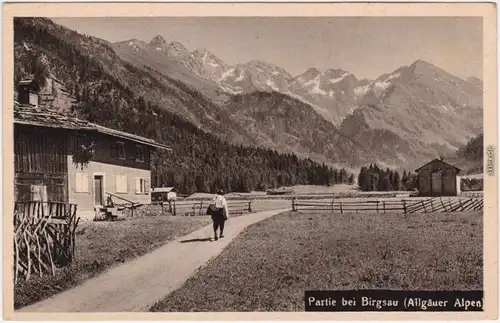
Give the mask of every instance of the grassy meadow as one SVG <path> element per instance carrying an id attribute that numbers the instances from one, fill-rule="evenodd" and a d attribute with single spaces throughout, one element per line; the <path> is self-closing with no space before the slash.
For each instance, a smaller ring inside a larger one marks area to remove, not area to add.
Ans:
<path id="1" fill-rule="evenodd" d="M 407 217 L 397 213 L 377 214 L 335 214 L 310 212 L 286 212 L 249 227 L 216 258 L 211 261 L 179 289 L 152 307 L 152 311 L 302 311 L 304 291 L 318 289 L 376 289 L 467 290 L 482 289 L 482 211 L 467 212 L 414 214 Z"/>

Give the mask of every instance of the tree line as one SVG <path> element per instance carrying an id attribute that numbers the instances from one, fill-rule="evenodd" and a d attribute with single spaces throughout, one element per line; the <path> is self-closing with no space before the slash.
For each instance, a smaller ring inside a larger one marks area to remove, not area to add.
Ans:
<path id="1" fill-rule="evenodd" d="M 475 137 L 471 138 L 466 145 L 458 149 L 456 153 L 457 157 L 461 157 L 469 160 L 478 161 L 482 163 L 483 159 L 484 149 L 483 150 L 484 145 L 483 142 L 484 138 L 482 133 Z"/>
<path id="2" fill-rule="evenodd" d="M 484 183 L 482 178 L 461 178 L 460 184 L 461 186 L 461 191 L 482 191 L 484 188 Z"/>
<path id="3" fill-rule="evenodd" d="M 368 166 L 363 166 L 358 175 L 358 186 L 361 191 L 411 191 L 417 188 L 417 182 L 418 178 L 416 174 L 404 170 L 401 177 L 398 171 L 387 168 L 385 170 L 381 168 L 376 164 L 371 164 Z"/>
<path id="4" fill-rule="evenodd" d="M 151 159 L 152 175 L 152 186 L 173 185 L 182 194 L 189 194 L 195 192 L 214 192 L 218 188 L 223 188 L 226 192 L 237 191 L 241 192 L 301 184 L 324 185 L 353 182 L 355 177 L 344 169 L 336 169 L 316 162 L 308 158 L 302 159 L 293 154 L 284 154 L 268 149 L 232 145 L 204 131 L 185 119 L 161 107 L 154 101 L 134 89 L 134 80 L 141 80 L 153 86 L 160 86 L 147 72 L 135 68 L 125 63 L 121 64 L 135 77 L 133 81 L 128 82 L 109 72 L 108 66 L 103 66 L 99 59 L 118 60 L 111 48 L 98 59 L 85 54 L 85 42 L 91 45 L 110 47 L 105 44 L 92 44 L 92 38 L 82 36 L 47 21 L 36 21 L 32 19 L 16 18 L 14 22 L 15 52 L 15 81 L 32 74 L 39 79 L 51 73 L 64 83 L 70 92 L 77 100 L 71 113 L 87 120 L 108 127 L 153 139 L 172 147 L 172 152 L 158 151 L 153 154 Z M 202 100 L 202 94 L 195 99 Z M 83 46 L 78 37 L 82 37 Z"/>

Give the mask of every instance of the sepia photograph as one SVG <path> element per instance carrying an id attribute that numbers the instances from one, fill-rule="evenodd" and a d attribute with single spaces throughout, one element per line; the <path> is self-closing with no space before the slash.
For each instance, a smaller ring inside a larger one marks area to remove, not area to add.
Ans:
<path id="1" fill-rule="evenodd" d="M 485 230 L 490 229 L 490 258 L 497 255 L 496 98 L 496 46 L 492 31 L 496 8 L 477 4 L 478 13 L 456 10 L 456 14 L 431 15 L 375 14 L 358 10 L 358 14 L 304 15 L 240 14 L 203 15 L 203 4 L 192 5 L 196 12 L 170 15 L 168 9 L 148 15 L 147 4 L 126 15 L 69 10 L 27 10 L 18 7 L 8 18 L 12 33 L 3 43 L 11 46 L 10 73 L 3 76 L 11 95 L 4 102 L 4 164 L 4 189 L 12 194 L 4 202 L 4 231 L 10 233 L 4 244 L 4 275 L 11 287 L 3 292 L 11 298 L 13 314 L 129 313 L 348 312 L 424 312 L 428 314 L 440 312 L 487 312 L 497 314 L 497 295 L 485 297 L 486 290 L 497 291 L 497 278 L 486 279 L 485 269 L 495 277 L 497 268 L 486 264 Z M 333 13 L 335 4 L 321 4 Z"/>

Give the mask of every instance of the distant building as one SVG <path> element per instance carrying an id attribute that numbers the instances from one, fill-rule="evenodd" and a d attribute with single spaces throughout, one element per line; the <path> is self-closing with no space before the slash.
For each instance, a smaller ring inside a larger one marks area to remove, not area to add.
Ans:
<path id="1" fill-rule="evenodd" d="M 456 196 L 460 194 L 460 179 L 458 176 L 460 169 L 447 163 L 442 159 L 435 159 L 415 170 L 418 175 L 418 185 L 417 185 L 420 196 Z"/>
<path id="2" fill-rule="evenodd" d="M 61 202 L 77 204 L 78 216 L 85 218 L 93 218 L 96 211 L 105 207 L 110 196 L 115 203 L 125 203 L 129 201 L 142 204 L 151 202 L 150 187 L 151 176 L 150 153 L 156 149 L 170 149 L 164 145 L 143 137 L 97 125 L 38 105 L 32 91 L 38 87 L 31 82 L 26 82 L 27 89 L 20 83 L 18 101 L 14 103 L 14 147 L 15 169 L 15 201 L 42 201 Z"/>
<path id="3" fill-rule="evenodd" d="M 153 203 L 157 203 L 171 201 L 176 200 L 177 196 L 177 195 L 176 191 L 174 187 L 156 187 L 158 188 L 153 188 L 152 193 L 152 201 Z"/>
<path id="4" fill-rule="evenodd" d="M 283 188 L 275 189 L 268 189 L 266 192 L 267 195 L 290 195 L 294 193 L 293 189 L 289 188 L 281 187 Z"/>

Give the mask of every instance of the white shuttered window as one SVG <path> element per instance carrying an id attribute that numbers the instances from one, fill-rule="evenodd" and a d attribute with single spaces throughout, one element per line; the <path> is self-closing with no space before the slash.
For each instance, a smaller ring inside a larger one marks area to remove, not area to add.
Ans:
<path id="1" fill-rule="evenodd" d="M 149 180 L 141 178 L 136 178 L 135 183 L 135 190 L 136 194 L 149 194 L 150 188 Z"/>
<path id="2" fill-rule="evenodd" d="M 85 193 L 89 192 L 89 183 L 88 174 L 84 173 L 76 173 L 75 176 L 75 191 L 78 193 Z"/>
<path id="3" fill-rule="evenodd" d="M 115 177 L 116 193 L 127 193 L 127 177 L 124 175 L 116 175 Z"/>

